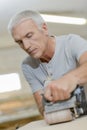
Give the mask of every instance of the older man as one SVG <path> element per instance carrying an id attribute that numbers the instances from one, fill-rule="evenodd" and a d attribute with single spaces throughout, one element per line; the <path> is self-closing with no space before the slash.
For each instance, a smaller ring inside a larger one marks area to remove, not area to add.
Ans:
<path id="1" fill-rule="evenodd" d="M 87 41 L 80 37 L 80 36 L 73 34 L 58 36 L 49 35 L 48 28 L 46 23 L 39 13 L 38 13 L 34 11 L 27 10 L 22 12 L 21 12 L 14 16 L 11 20 L 9 24 L 9 29 L 14 40 L 21 48 L 29 54 L 29 56 L 23 61 L 22 65 L 22 69 L 27 81 L 28 81 L 31 87 L 32 91 L 33 94 L 38 105 L 39 111 L 40 111 L 42 115 L 44 111 L 43 108 L 42 102 L 42 98 L 41 94 L 44 93 L 45 98 L 50 101 L 55 102 L 59 100 L 64 100 L 69 98 L 77 86 L 83 84 L 87 83 Z"/>

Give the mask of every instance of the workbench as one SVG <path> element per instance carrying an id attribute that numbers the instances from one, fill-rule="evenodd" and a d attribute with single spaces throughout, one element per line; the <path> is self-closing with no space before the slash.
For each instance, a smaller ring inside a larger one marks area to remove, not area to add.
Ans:
<path id="1" fill-rule="evenodd" d="M 83 116 L 85 117 L 81 117 L 72 121 L 64 123 L 52 125 L 48 125 L 44 120 L 35 121 L 31 122 L 28 124 L 18 129 L 19 130 L 55 130 L 53 129 L 60 130 L 87 130 L 87 116 Z"/>

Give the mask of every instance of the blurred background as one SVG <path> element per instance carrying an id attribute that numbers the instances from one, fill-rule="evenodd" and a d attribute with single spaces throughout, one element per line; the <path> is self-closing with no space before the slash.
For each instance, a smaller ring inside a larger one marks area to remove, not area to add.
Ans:
<path id="1" fill-rule="evenodd" d="M 8 23 L 10 19 L 14 14 L 27 9 L 39 11 L 42 14 L 52 15 L 69 17 L 76 18 L 82 18 L 83 22 L 83 23 L 80 24 L 80 19 L 74 23 L 64 23 L 63 24 L 64 20 L 60 22 L 52 21 L 47 21 L 47 22 L 49 29 L 50 34 L 59 35 L 65 35 L 71 33 L 77 34 L 86 39 L 87 39 L 87 0 L 0 0 L 0 130 L 15 130 L 16 128 L 28 123 L 33 120 L 42 119 L 37 109 L 34 99 L 32 95 L 32 92 L 30 87 L 26 81 L 21 70 L 21 63 L 22 61 L 27 55 L 24 51 L 20 49 L 16 43 L 15 44 L 7 29 Z M 51 20 L 53 19 L 52 17 Z M 71 22 L 73 21 L 72 19 Z"/>

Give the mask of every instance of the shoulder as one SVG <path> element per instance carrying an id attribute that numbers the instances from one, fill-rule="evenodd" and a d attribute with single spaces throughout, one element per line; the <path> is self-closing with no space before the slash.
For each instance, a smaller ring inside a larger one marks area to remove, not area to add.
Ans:
<path id="1" fill-rule="evenodd" d="M 70 40 L 74 38 L 81 38 L 80 35 L 74 34 L 69 34 L 65 35 L 57 36 L 56 35 L 57 39 L 66 40 L 64 39 L 69 40 Z"/>
<path id="2" fill-rule="evenodd" d="M 79 35 L 75 34 L 70 34 L 66 36 L 67 40 L 74 40 L 81 39 L 83 38 Z"/>
<path id="3" fill-rule="evenodd" d="M 25 58 L 22 62 L 22 64 L 30 64 L 32 62 L 32 58 L 29 56 L 25 57 Z"/>
<path id="4" fill-rule="evenodd" d="M 64 35 L 56 36 L 56 42 L 59 43 L 63 43 L 64 46 L 64 43 L 67 44 L 74 41 L 80 40 L 82 38 L 78 35 L 74 34 L 66 34 L 68 35 Z"/>
<path id="5" fill-rule="evenodd" d="M 33 58 L 29 56 L 25 58 L 22 63 L 22 66 L 27 66 L 32 68 L 36 67 L 39 63 L 39 61 L 38 60 Z"/>
<path id="6" fill-rule="evenodd" d="M 87 44 L 87 40 L 86 40 L 82 37 L 80 35 L 74 34 L 67 34 L 69 35 L 65 35 L 59 36 L 56 38 L 58 42 L 59 39 L 59 43 L 60 42 L 64 44 L 64 42 L 67 46 L 68 44 L 71 45 L 74 43 L 75 44 L 73 45 L 78 44 L 82 43 L 80 44 L 85 43 Z"/>

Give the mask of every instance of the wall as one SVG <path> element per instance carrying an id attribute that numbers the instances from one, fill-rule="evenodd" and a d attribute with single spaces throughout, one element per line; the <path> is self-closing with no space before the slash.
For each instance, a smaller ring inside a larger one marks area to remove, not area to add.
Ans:
<path id="1" fill-rule="evenodd" d="M 13 45 L 12 46 L 4 47 L 0 48 L 0 74 L 17 73 L 15 72 L 19 73 L 20 78 L 21 82 L 22 88 L 20 91 L 16 92 L 14 92 L 14 93 L 18 94 L 16 93 L 22 93 L 22 92 L 24 93 L 31 94 L 31 89 L 28 84 L 27 81 L 26 81 L 21 69 L 21 64 L 22 60 L 28 55 L 22 50 L 21 50 L 19 46 Z M 5 94 L 1 94 L 3 97 L 7 95 Z M 13 95 L 13 91 L 12 93 Z M 11 94 L 10 92 L 9 94 Z"/>

